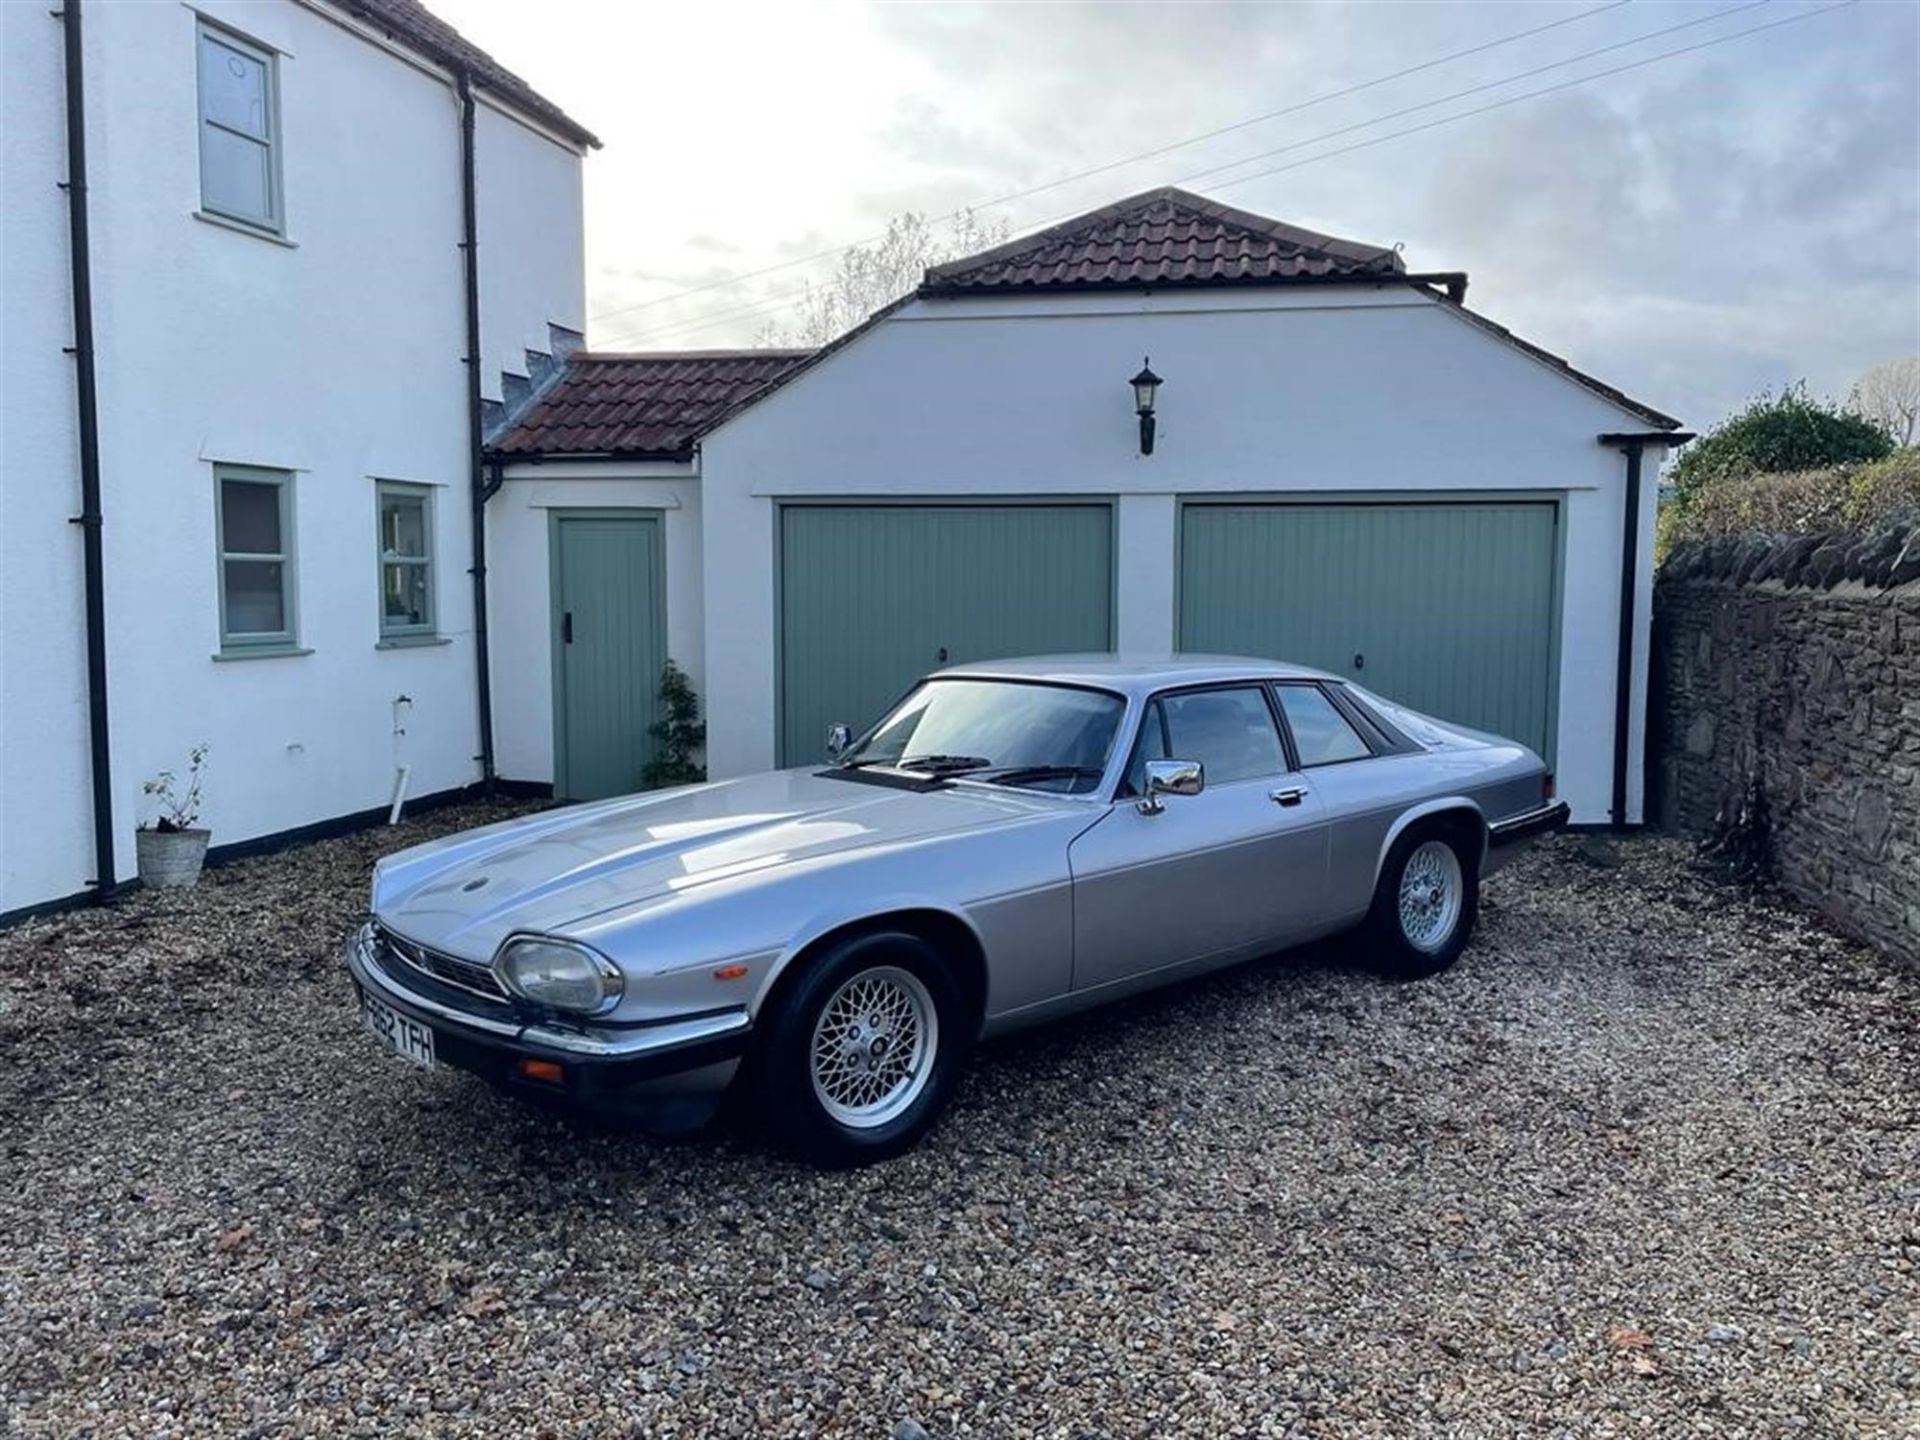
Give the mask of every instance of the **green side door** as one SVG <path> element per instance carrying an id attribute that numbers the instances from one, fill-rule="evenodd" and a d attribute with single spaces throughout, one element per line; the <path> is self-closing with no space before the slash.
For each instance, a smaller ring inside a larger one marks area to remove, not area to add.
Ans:
<path id="1" fill-rule="evenodd" d="M 1552 502 L 1381 503 L 1369 504 L 1193 503 L 1182 509 L 1179 632 L 1182 650 L 1277 658 L 1325 669 L 1426 713 L 1521 741 L 1550 760 L 1557 621 L 1557 510 Z"/>
<path id="2" fill-rule="evenodd" d="M 554 512 L 551 524 L 552 625 L 554 705 L 555 793 L 560 799 L 585 800 L 630 793 L 640 788 L 642 767 L 652 758 L 655 743 L 648 732 L 657 717 L 659 679 L 666 660 L 663 541 L 659 517 L 645 513 Z"/>
<path id="3" fill-rule="evenodd" d="M 1113 641 L 1112 510 L 1103 503 L 973 505 L 785 505 L 780 512 L 780 764 L 799 765 L 821 759 L 826 727 L 843 721 L 859 733 L 921 676 L 946 664 L 1040 654 L 1108 651 Z"/>

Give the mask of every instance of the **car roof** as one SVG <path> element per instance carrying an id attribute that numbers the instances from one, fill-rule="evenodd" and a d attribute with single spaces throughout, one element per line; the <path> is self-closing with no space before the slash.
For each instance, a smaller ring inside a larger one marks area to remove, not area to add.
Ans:
<path id="1" fill-rule="evenodd" d="M 1109 689 L 1140 696 L 1169 686 L 1271 679 L 1333 680 L 1340 678 L 1309 667 L 1276 660 L 1205 654 L 1169 654 L 1093 653 L 1028 657 L 953 665 L 934 672 L 932 678 L 995 678 L 1053 682 Z"/>

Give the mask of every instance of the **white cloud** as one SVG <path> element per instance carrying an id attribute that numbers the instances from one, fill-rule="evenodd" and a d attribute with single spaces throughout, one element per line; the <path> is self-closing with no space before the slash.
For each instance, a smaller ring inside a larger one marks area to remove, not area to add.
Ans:
<path id="1" fill-rule="evenodd" d="M 800 268 L 638 309 L 627 307 L 869 235 L 904 208 L 945 212 L 1302 101 L 1587 8 L 1580 5 L 734 4 L 612 6 L 583 1 L 429 0 L 449 19 L 600 134 L 607 146 L 588 161 L 591 339 L 607 345 L 743 344 L 809 272 Z M 1474 302 L 1514 329 L 1692 424 L 1708 423 L 1760 387 L 1805 377 L 1815 390 L 1839 394 L 1870 363 L 1920 347 L 1920 6 L 1871 2 L 1224 190 L 1227 202 L 1372 243 L 1406 242 L 1413 267 L 1471 270 Z M 1698 4 L 1638 3 L 995 210 L 1023 228 L 1140 189 L 1703 15 Z M 1776 3 L 1388 124 L 1388 130 L 1819 6 L 1805 0 Z M 1266 162 L 1276 165 L 1317 153 L 1308 145 Z"/>

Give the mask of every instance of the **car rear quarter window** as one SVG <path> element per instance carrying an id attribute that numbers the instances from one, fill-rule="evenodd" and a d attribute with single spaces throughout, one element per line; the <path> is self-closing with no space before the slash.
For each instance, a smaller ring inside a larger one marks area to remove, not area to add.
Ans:
<path id="1" fill-rule="evenodd" d="M 1373 750 L 1317 685 L 1287 684 L 1275 688 L 1290 728 L 1302 768 L 1308 768 L 1370 757 Z"/>

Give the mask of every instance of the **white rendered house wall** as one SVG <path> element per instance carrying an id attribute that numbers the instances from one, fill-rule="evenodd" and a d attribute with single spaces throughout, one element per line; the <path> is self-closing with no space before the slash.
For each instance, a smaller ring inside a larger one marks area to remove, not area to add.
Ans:
<path id="1" fill-rule="evenodd" d="M 116 841 L 121 879 L 131 875 L 142 779 L 209 742 L 205 818 L 218 845 L 385 805 L 403 763 L 416 795 L 466 784 L 478 776 L 469 536 L 458 110 L 446 78 L 316 6 L 208 0 L 198 11 L 276 56 L 284 234 L 270 239 L 202 219 L 194 9 L 164 4 L 89 6 L 86 61 Z M 61 32 L 39 8 L 7 5 L 7 429 L 0 602 L 0 912 L 76 893 L 92 879 L 78 537 L 66 519 L 77 508 L 66 277 Z M 580 153 L 482 102 L 477 123 L 485 393 L 554 325 L 581 327 Z M 259 466 L 289 475 L 298 653 L 232 660 L 221 656 L 215 468 Z M 416 484 L 431 496 L 435 642 L 382 648 L 375 532 L 380 481 Z M 30 400 L 31 423 L 16 430 L 17 397 Z"/>
<path id="2" fill-rule="evenodd" d="M 1419 294 L 1398 286 L 914 302 L 704 439 L 702 455 L 710 771 L 720 777 L 768 767 L 775 761 L 776 501 L 785 498 L 1107 494 L 1117 498 L 1117 643 L 1124 649 L 1167 650 L 1173 643 L 1178 497 L 1201 494 L 1549 493 L 1561 499 L 1565 524 L 1557 741 L 1560 786 L 1582 823 L 1608 818 L 1625 462 L 1596 436 L 1646 423 Z M 1162 377 L 1157 453 L 1141 457 L 1126 380 L 1145 354 Z M 1629 817 L 1639 816 L 1644 695 L 1634 698 Z M 1651 504 L 1641 516 L 1642 592 L 1650 577 Z M 1642 604 L 1635 637 L 1642 675 L 1648 625 Z"/>

